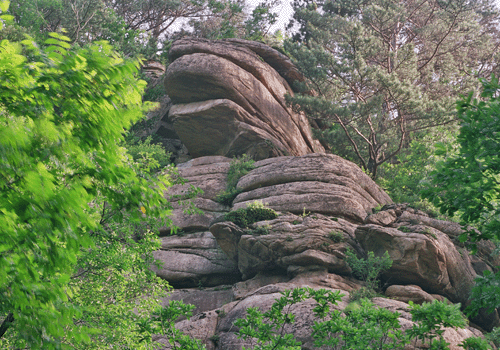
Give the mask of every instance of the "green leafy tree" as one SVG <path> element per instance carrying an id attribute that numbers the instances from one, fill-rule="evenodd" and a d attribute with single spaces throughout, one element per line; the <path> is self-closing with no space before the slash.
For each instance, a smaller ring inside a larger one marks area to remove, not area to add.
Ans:
<path id="1" fill-rule="evenodd" d="M 356 254 L 350 249 L 346 251 L 346 261 L 349 267 L 351 268 L 354 275 L 361 280 L 366 282 L 366 287 L 360 288 L 362 289 L 351 293 L 351 299 L 355 299 L 359 296 L 367 297 L 369 296 L 373 297 L 379 286 L 379 277 L 381 273 L 391 268 L 393 262 L 387 251 L 381 257 L 375 256 L 373 251 L 368 252 L 366 258 L 358 258 Z"/>
<path id="2" fill-rule="evenodd" d="M 203 1 L 193 0 L 87 0 L 12 0 L 11 11 L 20 27 L 27 28 L 30 33 L 39 39 L 43 38 L 46 33 L 64 31 L 71 41 L 83 45 L 94 41 L 105 40 L 109 41 L 115 49 L 128 56 L 144 55 L 148 58 L 155 58 L 162 47 L 167 47 L 170 40 L 187 34 L 215 39 L 220 38 L 242 36 L 244 2 L 236 0 Z M 181 27 L 189 29 L 178 29 Z"/>
<path id="3" fill-rule="evenodd" d="M 73 42 L 84 44 L 92 41 L 109 40 L 116 48 L 128 52 L 134 50 L 133 45 L 140 46 L 138 40 L 139 32 L 126 27 L 125 23 L 112 9 L 107 6 L 103 0 L 12 0 L 10 10 L 19 26 L 27 29 L 39 41 L 43 41 L 48 32 L 59 32 L 64 29 L 66 34 Z"/>
<path id="4" fill-rule="evenodd" d="M 154 277 L 146 272 L 145 266 L 151 263 L 150 253 L 157 243 L 146 223 L 153 218 L 162 224 L 168 224 L 167 213 L 168 204 L 163 195 L 167 178 L 152 179 L 138 173 L 121 145 L 125 130 L 142 117 L 144 108 L 141 97 L 145 84 L 135 78 L 140 61 L 124 60 L 103 41 L 84 48 L 71 47 L 68 37 L 53 33 L 42 50 L 29 39 L 18 43 L 4 40 L 0 43 L 0 168 L 0 344 L 4 347 L 42 349 L 77 348 L 99 348 L 95 326 L 110 322 L 107 331 L 122 317 L 125 329 L 133 323 L 132 309 L 146 281 L 152 281 Z M 10 18 L 5 14 L 9 2 L 1 1 L 0 28 Z M 143 316 L 144 305 L 140 305 L 138 317 Z M 129 338 L 122 343 L 137 342 Z M 121 230 L 125 225 L 130 231 Z"/>
<path id="5" fill-rule="evenodd" d="M 237 320 L 234 324 L 239 327 L 239 337 L 246 339 L 253 339 L 256 343 L 254 349 L 264 350 L 279 349 L 300 349 L 301 343 L 296 340 L 292 334 L 290 325 L 295 322 L 294 305 L 312 298 L 316 303 L 312 309 L 316 319 L 311 327 L 311 333 L 316 347 L 338 350 L 391 349 L 405 349 L 413 343 L 415 347 L 418 339 L 432 349 L 448 350 L 450 344 L 443 339 L 444 327 L 458 328 L 466 326 L 466 319 L 460 311 L 460 305 L 449 305 L 443 302 L 435 301 L 421 305 L 410 305 L 410 312 L 415 326 L 405 331 L 401 330 L 399 321 L 400 313 L 378 307 L 366 299 L 350 303 L 343 311 L 330 309 L 341 301 L 343 296 L 340 291 L 316 290 L 309 288 L 298 288 L 282 292 L 282 297 L 278 298 L 268 311 L 264 312 L 254 308 L 248 310 L 246 318 Z M 488 349 L 488 345 L 481 339 L 475 338 L 469 338 L 461 344 L 466 349 Z"/>
<path id="6" fill-rule="evenodd" d="M 498 70 L 497 47 L 500 37 L 494 23 L 499 19 L 491 1 L 441 0 L 407 1 L 383 0 L 372 1 L 350 0 L 329 0 L 317 2 L 304 0 L 295 2 L 294 25 L 299 27 L 292 40 L 285 41 L 284 47 L 308 79 L 308 84 L 302 87 L 304 93 L 288 97 L 295 109 L 303 111 L 327 133 L 333 152 L 356 162 L 375 178 L 380 165 L 394 158 L 410 141 L 414 133 L 452 122 L 454 118 L 453 105 L 456 98 L 463 90 L 472 88 L 477 82 L 477 78 Z"/>
<path id="7" fill-rule="evenodd" d="M 269 1 L 264 1 L 260 3 L 253 9 L 252 13 L 249 18 L 245 22 L 245 39 L 252 40 L 263 40 L 271 36 L 270 30 L 272 26 L 276 23 L 278 16 L 277 12 L 272 11 L 281 3 L 277 0 L 271 0 Z"/>
<path id="8" fill-rule="evenodd" d="M 297 288 L 293 290 L 288 290 L 282 293 L 283 294 L 271 307 L 267 312 L 261 312 L 256 308 L 248 308 L 246 319 L 240 319 L 235 322 L 236 327 L 240 327 L 239 336 L 245 339 L 256 339 L 257 345 L 252 349 L 259 350 L 269 350 L 273 349 L 280 350 L 299 350 L 301 343 L 294 339 L 293 335 L 285 333 L 285 326 L 294 323 L 295 317 L 290 311 L 291 306 L 300 302 L 306 298 L 306 290 Z"/>
<path id="9" fill-rule="evenodd" d="M 407 203 L 416 208 L 426 211 L 432 215 L 438 215 L 439 210 L 428 200 L 421 198 L 420 193 L 425 188 L 431 173 L 435 168 L 436 164 L 444 159 L 445 154 L 453 154 L 457 147 L 455 135 L 448 128 L 442 127 L 436 127 L 425 134 L 417 136 L 409 142 L 408 146 L 399 153 L 395 162 L 388 162 L 384 163 L 379 167 L 377 183 L 387 191 L 392 200 L 396 203 Z"/>
<path id="10" fill-rule="evenodd" d="M 432 181 L 423 193 L 424 197 L 428 198 L 444 213 L 451 216 L 458 212 L 463 225 L 473 224 L 479 230 L 470 230 L 464 233 L 460 238 L 464 243 L 468 238 L 473 242 L 484 239 L 500 238 L 500 185 L 499 180 L 500 170 L 500 141 L 498 137 L 500 129 L 500 100 L 498 96 L 500 89 L 498 79 L 493 76 L 491 80 L 481 80 L 483 86 L 480 98 L 474 98 L 473 92 L 458 102 L 458 115 L 460 122 L 460 130 L 457 140 L 459 145 L 458 154 L 447 158 L 446 160 L 437 164 L 437 169 L 432 174 Z"/>
<path id="11" fill-rule="evenodd" d="M 430 303 L 424 303 L 421 305 L 413 304 L 410 300 L 410 312 L 412 316 L 412 321 L 416 322 L 411 329 L 407 330 L 410 337 L 421 340 L 423 344 L 428 344 L 431 349 L 449 349 L 448 344 L 443 337 L 444 330 L 443 327 L 464 328 L 467 324 L 467 320 L 460 310 L 460 304 L 448 305 L 447 303 L 434 300 Z"/>
<path id="12" fill-rule="evenodd" d="M 460 132 L 456 139 L 459 146 L 458 153 L 437 164 L 437 169 L 432 173 L 431 181 L 423 192 L 423 196 L 431 201 L 443 214 L 452 215 L 457 214 L 460 218 L 460 222 L 465 228 L 464 233 L 459 237 L 462 242 L 471 242 L 470 248 L 475 251 L 475 242 L 484 239 L 500 239 L 500 138 L 500 100 L 499 96 L 500 88 L 498 78 L 492 77 L 491 80 L 481 79 L 483 87 L 479 98 L 475 98 L 472 92 L 457 103 L 460 125 Z M 473 291 L 469 310 L 473 315 L 481 308 L 486 308 L 491 311 L 500 306 L 500 274 L 485 271 L 484 275 L 477 278 L 475 287 Z"/>
<path id="13" fill-rule="evenodd" d="M 140 325 L 143 332 L 149 336 L 153 334 L 161 334 L 167 336 L 172 349 L 179 350 L 204 350 L 207 348 L 198 340 L 185 335 L 179 330 L 175 328 L 175 322 L 179 320 L 182 316 L 188 319 L 192 316 L 192 311 L 196 306 L 185 304 L 181 301 L 170 300 L 167 306 L 158 308 L 154 314 L 154 318 L 146 319 Z"/>
<path id="14" fill-rule="evenodd" d="M 343 312 L 336 310 L 330 313 L 330 319 L 316 323 L 313 327 L 313 336 L 315 340 L 315 345 L 319 347 L 326 345 L 333 349 L 345 350 L 354 349 L 405 349 L 405 345 L 408 345 L 408 340 L 403 331 L 399 329 L 400 325 L 398 320 L 399 314 L 386 309 L 377 307 L 367 299 L 361 299 L 360 301 L 350 304 L 347 309 Z"/>

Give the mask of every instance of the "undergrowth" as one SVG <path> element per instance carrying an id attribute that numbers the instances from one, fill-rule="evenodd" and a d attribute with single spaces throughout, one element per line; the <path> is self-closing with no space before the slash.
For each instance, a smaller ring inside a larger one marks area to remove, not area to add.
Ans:
<path id="1" fill-rule="evenodd" d="M 237 184 L 240 178 L 245 175 L 251 170 L 254 169 L 254 161 L 247 155 L 245 154 L 238 158 L 236 156 L 231 162 L 227 177 L 227 185 L 226 189 L 217 195 L 216 201 L 222 204 L 227 206 L 231 206 L 233 201 L 236 197 L 242 190 L 239 188 L 237 188 Z"/>

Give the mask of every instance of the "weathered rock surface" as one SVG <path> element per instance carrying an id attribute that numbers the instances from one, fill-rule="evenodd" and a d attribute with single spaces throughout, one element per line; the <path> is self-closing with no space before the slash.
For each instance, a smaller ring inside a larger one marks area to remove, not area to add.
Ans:
<path id="1" fill-rule="evenodd" d="M 226 178 L 230 159 L 218 156 L 193 159 L 178 166 L 178 175 L 184 183 L 177 184 L 171 187 L 166 195 L 170 198 L 173 211 L 172 220 L 174 225 L 178 227 L 178 235 L 161 237 L 162 245 L 161 250 L 155 252 L 154 256 L 162 266 L 154 268 L 158 276 L 168 281 L 173 287 L 211 286 L 225 284 L 231 284 L 239 281 L 241 277 L 236 263 L 226 256 L 213 236 L 208 230 L 212 221 L 227 212 L 227 208 L 213 200 L 217 194 L 226 187 Z M 191 197 L 195 187 L 204 192 L 193 198 Z M 171 228 L 166 226 L 160 233 L 164 235 L 170 234 Z"/>
<path id="2" fill-rule="evenodd" d="M 431 303 L 433 300 L 446 301 L 446 298 L 440 295 L 434 294 L 430 294 L 422 290 L 423 289 L 416 285 L 391 285 L 386 289 L 385 294 L 389 298 L 408 303 L 410 301 L 416 304 L 422 304 L 425 302 Z"/>
<path id="3" fill-rule="evenodd" d="M 354 225 L 342 219 L 332 219 L 319 214 L 302 217 L 291 214 L 282 216 L 274 220 L 257 223 L 256 227 L 261 226 L 270 233 L 263 235 L 253 235 L 234 227 L 232 222 L 220 222 L 209 228 L 216 238 L 222 242 L 221 247 L 230 258 L 237 263 L 244 279 L 251 277 L 261 271 L 277 270 L 286 273 L 287 270 L 300 266 L 322 266 L 331 271 L 347 274 L 350 270 L 344 260 L 344 252 L 349 246 L 348 242 L 355 243 L 352 239 L 354 235 Z"/>
<path id="4" fill-rule="evenodd" d="M 312 154 L 301 157 L 282 157 L 263 160 L 255 163 L 256 168 L 240 179 L 237 186 L 245 191 L 238 196 L 233 203 L 235 208 L 244 207 L 248 203 L 259 199 L 275 210 L 292 212 L 298 214 L 306 212 L 321 213 L 327 215 L 338 216 L 362 223 L 374 207 L 391 203 L 389 196 L 382 190 L 365 174 L 354 164 L 337 156 L 324 154 Z"/>
<path id="5" fill-rule="evenodd" d="M 383 292 L 392 299 L 373 298 L 375 305 L 400 313 L 399 320 L 402 330 L 413 326 L 407 302 L 423 303 L 437 299 L 467 305 L 475 276 L 500 265 L 500 258 L 492 256 L 495 246 L 490 242 L 480 242 L 477 256 L 472 256 L 458 239 L 463 230 L 458 224 L 437 219 L 406 205 L 393 204 L 388 195 L 354 164 L 337 156 L 324 154 L 324 149 L 313 137 L 306 117 L 293 111 L 287 106 L 284 95 L 293 93 L 294 82 L 305 80 L 289 59 L 277 51 L 262 44 L 236 39 L 217 41 L 187 38 L 174 43 L 169 54 L 172 62 L 164 76 L 164 84 L 172 104 L 166 99 L 156 114 L 150 116 L 156 134 L 167 140 L 179 140 L 176 159 L 196 157 L 179 165 L 179 174 L 188 182 L 175 184 L 168 193 L 173 209 L 173 221 L 185 235 L 169 237 L 170 228 L 163 229 L 162 248 L 153 255 L 164 264 L 156 272 L 176 287 L 203 287 L 176 291 L 168 298 L 196 304 L 195 317 L 177 323 L 178 328 L 203 341 L 209 350 L 234 350 L 252 346 L 251 342 L 237 338 L 236 319 L 244 317 L 249 307 L 268 309 L 283 290 L 304 286 L 342 291 L 345 295 L 336 308 L 343 311 L 348 303 L 348 296 L 366 284 L 354 278 L 346 261 L 346 251 L 351 248 L 361 258 L 372 252 L 378 256 L 388 252 L 393 262 L 393 267 L 382 275 Z M 234 199 L 231 211 L 258 200 L 279 212 L 276 219 L 258 222 L 247 228 L 240 227 L 222 217 L 230 209 L 213 200 L 226 188 L 230 157 L 247 153 L 256 160 L 255 168 L 239 179 L 237 186 L 242 192 Z M 296 315 L 296 323 L 285 326 L 285 333 L 291 333 L 302 342 L 302 349 L 314 349 L 311 334 L 313 301 L 307 300 L 289 309 Z M 466 338 L 483 334 L 475 328 L 460 330 L 446 329 L 444 335 L 453 350 Z M 497 312 L 488 315 L 483 312 L 473 322 L 488 330 L 500 324 Z M 154 79 L 160 80 L 161 67 L 148 67 Z M 166 338 L 158 336 L 155 340 L 169 348 Z M 193 198 L 194 187 L 201 188 L 204 193 Z M 185 211 L 197 207 L 195 214 Z M 417 343 L 410 349 L 421 349 Z"/>
<path id="6" fill-rule="evenodd" d="M 182 39 L 174 43 L 170 51 L 170 56 L 173 61 L 168 68 L 165 79 L 166 90 L 174 104 L 170 111 L 170 117 L 173 121 L 175 130 L 193 157 L 212 155 L 220 155 L 231 156 L 245 153 L 251 155 L 255 160 L 282 155 L 302 155 L 314 152 L 323 152 L 324 148 L 312 136 L 309 124 L 305 116 L 293 112 L 286 104 L 284 97 L 285 93 L 293 93 L 286 79 L 271 66 L 279 66 L 281 62 L 288 62 L 283 66 L 282 73 L 290 80 L 299 77 L 288 59 L 274 50 L 249 43 L 245 46 L 245 41 L 211 41 L 200 39 Z M 273 65 L 266 63 L 267 58 Z"/>
<path id="7" fill-rule="evenodd" d="M 226 179 L 229 166 L 231 160 L 228 158 L 216 156 L 193 159 L 178 166 L 178 174 L 175 181 L 180 183 L 176 184 L 169 188 L 167 195 L 170 199 L 173 211 L 172 216 L 173 224 L 179 228 L 182 232 L 198 232 L 207 231 L 211 221 L 227 212 L 227 208 L 218 203 L 214 200 L 217 195 L 226 188 L 227 181 Z M 159 231 L 164 235 L 170 233 L 170 227 L 166 227 Z M 202 190 L 202 193 L 194 196 L 196 189 Z"/>
<path id="8" fill-rule="evenodd" d="M 194 159 L 180 166 L 178 172 L 190 182 L 173 187 L 169 194 L 181 199 L 192 184 L 202 188 L 205 192 L 193 202 L 202 209 L 203 214 L 191 215 L 182 213 L 182 208 L 175 209 L 176 221 L 185 232 L 195 232 L 182 237 L 164 237 L 162 250 L 154 254 L 165 263 L 158 274 L 177 286 L 212 286 L 243 281 L 232 287 L 237 298 L 243 298 L 253 293 L 242 287 L 244 282 L 255 286 L 256 280 L 264 281 L 264 275 L 282 276 L 280 282 L 273 277 L 257 286 L 261 288 L 302 276 L 303 284 L 313 284 L 349 291 L 360 287 L 346 278 L 352 273 L 345 259 L 346 249 L 352 249 L 362 258 L 369 250 L 380 256 L 387 250 L 393 261 L 393 267 L 382 276 L 388 295 L 399 300 L 421 302 L 436 299 L 467 303 L 477 270 L 491 269 L 492 261 L 485 258 L 493 249 L 485 243 L 481 248 L 483 255 L 472 258 L 456 239 L 461 232 L 458 225 L 431 218 L 424 213 L 406 206 L 389 204 L 391 199 L 355 165 L 336 156 L 320 154 L 311 154 L 300 157 L 278 157 L 255 162 L 255 168 L 239 180 L 238 186 L 242 191 L 234 201 L 233 210 L 244 207 L 255 200 L 262 200 L 281 214 L 275 219 L 256 223 L 245 229 L 221 218 L 228 209 L 212 200 L 225 188 L 230 159 L 223 157 L 203 157 Z M 473 321 L 488 329 L 498 322 L 498 315 L 484 315 Z M 383 206 L 382 210 L 373 214 L 372 209 Z M 327 276 L 338 276 L 336 281 Z"/>
<path id="9" fill-rule="evenodd" d="M 370 224 L 360 226 L 355 230 L 356 239 L 365 251 L 372 251 L 377 255 L 381 255 L 387 250 L 393 262 L 391 269 L 383 275 L 392 284 L 417 284 L 427 292 L 444 295 L 454 302 L 467 302 L 476 274 L 471 265 L 467 254 L 460 254 L 447 235 L 435 229 L 421 226 L 409 227 L 409 232 L 403 232 L 394 228 L 388 228 Z"/>
<path id="10" fill-rule="evenodd" d="M 236 283 L 240 278 L 240 274 L 235 263 L 227 258 L 210 232 L 203 232 L 201 233 L 194 233 L 184 236 L 177 236 L 163 237 L 161 250 L 154 252 L 154 258 L 161 262 L 161 267 L 152 267 L 158 276 L 168 281 L 172 286 L 176 287 L 212 286 Z"/>

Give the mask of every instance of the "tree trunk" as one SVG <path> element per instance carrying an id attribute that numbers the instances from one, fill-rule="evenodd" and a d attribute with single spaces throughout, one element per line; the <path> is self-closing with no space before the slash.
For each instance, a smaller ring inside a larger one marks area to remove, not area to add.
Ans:
<path id="1" fill-rule="evenodd" d="M 14 320 L 13 314 L 14 313 L 10 312 L 9 313 L 0 326 L 0 338 L 2 338 Z"/>

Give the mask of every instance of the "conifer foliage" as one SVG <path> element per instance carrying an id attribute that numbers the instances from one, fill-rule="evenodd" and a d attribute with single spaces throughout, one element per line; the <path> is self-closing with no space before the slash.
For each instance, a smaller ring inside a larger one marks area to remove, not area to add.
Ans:
<path id="1" fill-rule="evenodd" d="M 290 99 L 295 108 L 304 111 L 324 129 L 323 137 L 330 142 L 333 152 L 356 162 L 375 178 L 379 166 L 392 158 L 407 146 L 413 134 L 421 130 L 448 123 L 454 119 L 454 101 L 461 94 L 477 85 L 477 77 L 487 77 L 493 71 L 498 70 L 498 45 L 500 37 L 495 24 L 498 18 L 491 1 L 445 0 L 413 0 L 405 1 L 383 0 L 370 1 L 360 0 L 329 0 L 324 2 L 296 1 L 293 25 L 299 29 L 292 40 L 285 43 L 285 48 L 294 58 L 300 69 L 310 81 L 302 93 Z"/>

